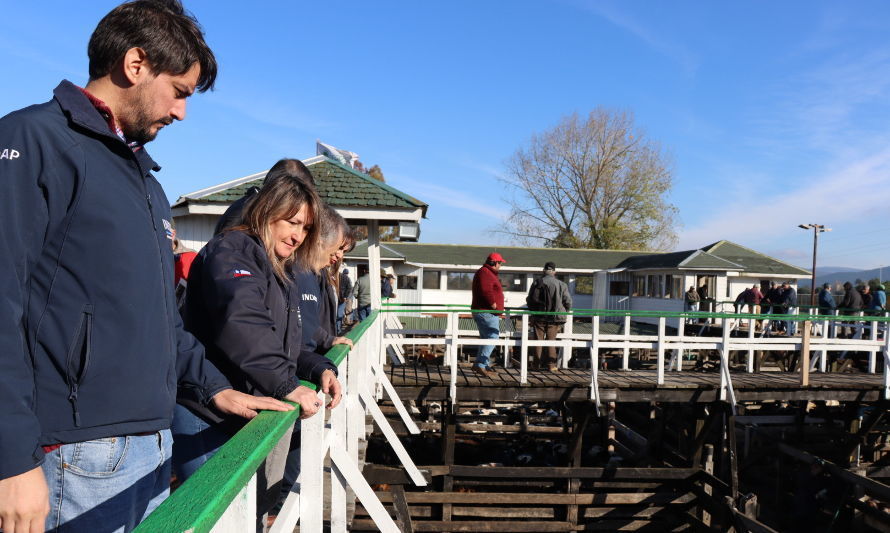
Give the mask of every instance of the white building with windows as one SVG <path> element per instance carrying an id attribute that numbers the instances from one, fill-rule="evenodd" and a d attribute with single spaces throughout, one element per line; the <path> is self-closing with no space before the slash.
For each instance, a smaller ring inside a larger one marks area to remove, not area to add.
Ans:
<path id="1" fill-rule="evenodd" d="M 566 282 L 572 295 L 574 308 L 627 310 L 684 311 L 684 292 L 693 285 L 709 303 L 701 310 L 719 310 L 721 305 L 730 305 L 741 292 L 753 285 L 760 285 L 763 291 L 773 282 L 789 281 L 795 287 L 798 279 L 810 278 L 808 271 L 728 241 L 720 241 L 699 249 L 665 253 L 604 250 L 431 244 L 400 242 L 387 242 L 380 245 L 381 267 L 396 276 L 396 303 L 470 304 L 472 277 L 490 252 L 497 251 L 506 258 L 500 272 L 507 307 L 522 307 L 533 278 L 540 275 L 544 264 L 552 260 L 557 266 L 557 277 Z M 353 275 L 358 264 L 366 262 L 366 243 L 360 243 L 345 259 Z"/>

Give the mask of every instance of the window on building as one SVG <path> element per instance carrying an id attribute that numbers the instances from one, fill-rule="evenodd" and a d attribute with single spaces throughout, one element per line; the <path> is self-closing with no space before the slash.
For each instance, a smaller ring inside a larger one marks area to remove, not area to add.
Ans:
<path id="1" fill-rule="evenodd" d="M 472 281 L 474 273 L 472 272 L 461 272 L 449 271 L 447 274 L 446 290 L 472 290 Z"/>
<path id="2" fill-rule="evenodd" d="M 669 275 L 665 277 L 665 281 L 666 297 L 668 298 L 679 299 L 684 297 L 683 282 L 683 276 Z"/>
<path id="3" fill-rule="evenodd" d="M 716 283 L 717 279 L 716 275 L 697 275 L 696 287 L 700 297 L 702 300 L 707 299 L 716 299 Z"/>
<path id="4" fill-rule="evenodd" d="M 501 273 L 499 275 L 503 289 L 506 291 L 521 292 L 525 292 L 526 288 L 525 279 L 525 273 Z"/>
<path id="5" fill-rule="evenodd" d="M 424 270 L 423 275 L 423 289 L 429 289 L 436 290 L 440 289 L 441 277 L 441 271 L 435 270 Z"/>
<path id="6" fill-rule="evenodd" d="M 409 275 L 402 275 L 397 277 L 397 288 L 399 289 L 416 290 L 417 288 L 418 277 Z"/>
<path id="7" fill-rule="evenodd" d="M 611 281 L 610 284 L 610 296 L 628 296 L 630 291 L 630 282 L 624 281 Z"/>
<path id="8" fill-rule="evenodd" d="M 575 294 L 592 295 L 594 290 L 594 276 L 588 275 L 578 275 L 575 279 Z"/>
<path id="9" fill-rule="evenodd" d="M 647 296 L 651 298 L 662 298 L 664 295 L 663 280 L 663 276 L 659 275 L 647 275 Z"/>
<path id="10" fill-rule="evenodd" d="M 633 285 L 632 296 L 637 297 L 642 297 L 646 295 L 646 280 L 645 276 L 640 276 L 634 275 L 632 279 Z"/>

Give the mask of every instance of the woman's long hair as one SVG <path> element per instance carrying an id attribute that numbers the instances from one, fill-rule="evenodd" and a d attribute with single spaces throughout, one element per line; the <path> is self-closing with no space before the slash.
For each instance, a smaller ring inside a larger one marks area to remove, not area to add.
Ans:
<path id="1" fill-rule="evenodd" d="M 328 277 L 329 282 L 339 294 L 339 272 L 342 265 L 342 260 L 333 265 L 329 265 L 330 255 L 330 250 L 334 247 L 348 251 L 354 247 L 355 238 L 351 229 L 341 215 L 326 203 L 320 210 L 318 218 L 319 232 L 318 247 L 312 264 L 320 266 L 317 272 Z M 307 248 L 299 252 L 298 256 L 307 256 L 311 253 Z M 308 259 L 300 258 L 301 263 L 306 264 Z"/>
<path id="2" fill-rule="evenodd" d="M 273 166 L 267 174 L 263 186 L 246 208 L 242 216 L 242 224 L 231 229 L 246 231 L 258 237 L 263 244 L 275 274 L 282 282 L 289 279 L 287 272 L 296 259 L 296 251 L 286 258 L 279 258 L 275 252 L 275 245 L 270 226 L 274 222 L 293 218 L 305 204 L 308 211 L 306 223 L 310 228 L 306 237 L 297 250 L 305 249 L 314 250 L 318 248 L 318 216 L 322 203 L 313 185 L 312 176 L 301 161 L 292 159 L 282 159 Z"/>

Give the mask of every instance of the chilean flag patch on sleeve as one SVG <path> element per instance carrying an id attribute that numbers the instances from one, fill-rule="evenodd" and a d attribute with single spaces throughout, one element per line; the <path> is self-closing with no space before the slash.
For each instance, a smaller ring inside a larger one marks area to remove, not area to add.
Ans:
<path id="1" fill-rule="evenodd" d="M 248 277 L 253 275 L 250 271 L 241 269 L 235 269 L 231 272 L 233 272 L 233 276 L 234 278 L 243 277 Z"/>

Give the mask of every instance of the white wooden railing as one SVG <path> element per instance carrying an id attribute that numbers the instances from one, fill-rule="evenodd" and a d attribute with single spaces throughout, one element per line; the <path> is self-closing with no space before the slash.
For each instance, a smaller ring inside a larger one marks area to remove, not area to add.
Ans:
<path id="1" fill-rule="evenodd" d="M 324 397 L 319 393 L 322 406 L 317 414 L 301 422 L 301 467 L 299 477 L 271 528 L 272 532 L 291 532 L 298 523 L 303 532 L 320 532 L 324 530 L 326 480 L 330 483 L 329 523 L 331 532 L 345 532 L 347 528 L 347 486 L 352 490 L 381 531 L 397 533 L 399 529 L 361 473 L 359 462 L 359 445 L 366 437 L 366 416 L 372 416 L 401 462 L 410 479 L 419 487 L 427 483 L 378 406 L 377 399 L 385 393 L 397 407 L 409 433 L 418 434 L 419 429 L 408 414 L 383 370 L 382 342 L 383 338 L 382 318 L 375 312 L 347 335 L 356 344 L 348 354 L 346 346 L 335 346 L 327 355 L 338 367 L 339 378 L 344 387 L 342 403 L 326 416 Z M 299 414 L 297 410 L 288 413 L 262 412 L 227 443 L 137 528 L 137 532 L 242 532 L 254 530 L 256 521 L 256 471 L 260 464 Z M 330 462 L 330 476 L 325 475 L 325 460 Z"/>
<path id="2" fill-rule="evenodd" d="M 600 350 L 619 348 L 622 352 L 622 370 L 630 370 L 630 349 L 653 350 L 657 353 L 655 383 L 663 386 L 666 371 L 682 372 L 683 368 L 683 353 L 688 350 L 716 350 L 720 357 L 720 398 L 736 405 L 728 359 L 732 351 L 746 352 L 745 372 L 754 372 L 754 351 L 779 352 L 798 351 L 817 354 L 801 372 L 826 371 L 827 351 L 868 352 L 867 371 L 875 374 L 877 354 L 882 352 L 884 359 L 884 397 L 890 399 L 890 372 L 886 372 L 890 337 L 887 333 L 887 313 L 877 316 L 863 316 L 862 312 L 851 316 L 817 316 L 808 311 L 802 315 L 769 314 L 765 315 L 693 312 L 681 313 L 642 311 L 578 310 L 568 313 L 564 331 L 553 341 L 532 339 L 529 334 L 531 316 L 543 314 L 521 309 L 505 311 L 505 318 L 517 324 L 516 331 L 501 334 L 498 339 L 480 339 L 477 329 L 460 329 L 460 316 L 469 317 L 468 308 L 449 307 L 427 308 L 427 315 L 446 315 L 444 329 L 408 329 L 396 318 L 388 318 L 385 322 L 383 343 L 388 346 L 402 347 L 412 345 L 445 345 L 444 364 L 450 367 L 449 397 L 457 399 L 457 367 L 459 346 L 499 345 L 506 351 L 512 347 L 519 347 L 520 383 L 528 383 L 528 347 L 557 346 L 560 350 L 559 364 L 563 369 L 568 367 L 573 349 L 589 349 L 591 364 L 591 398 L 600 407 L 598 376 L 600 369 Z M 799 331 L 809 327 L 807 335 L 793 336 L 769 335 L 770 322 L 796 321 Z M 634 318 L 657 319 L 656 334 L 632 334 Z M 702 334 L 710 322 L 720 325 L 720 337 L 686 333 L 686 323 L 697 324 L 691 330 Z M 602 332 L 605 317 L 623 323 L 620 334 Z M 393 317 L 410 310 L 415 315 L 423 307 L 391 306 L 384 310 Z M 588 320 L 592 328 L 589 334 L 574 331 L 574 326 Z M 838 338 L 837 334 L 844 327 L 854 332 L 853 338 Z M 748 327 L 745 336 L 732 336 L 742 323 Z M 512 366 L 512 357 L 505 357 L 505 367 Z M 757 322 L 761 322 L 762 334 L 757 335 Z M 674 334 L 667 334 L 668 325 L 676 329 Z"/>

